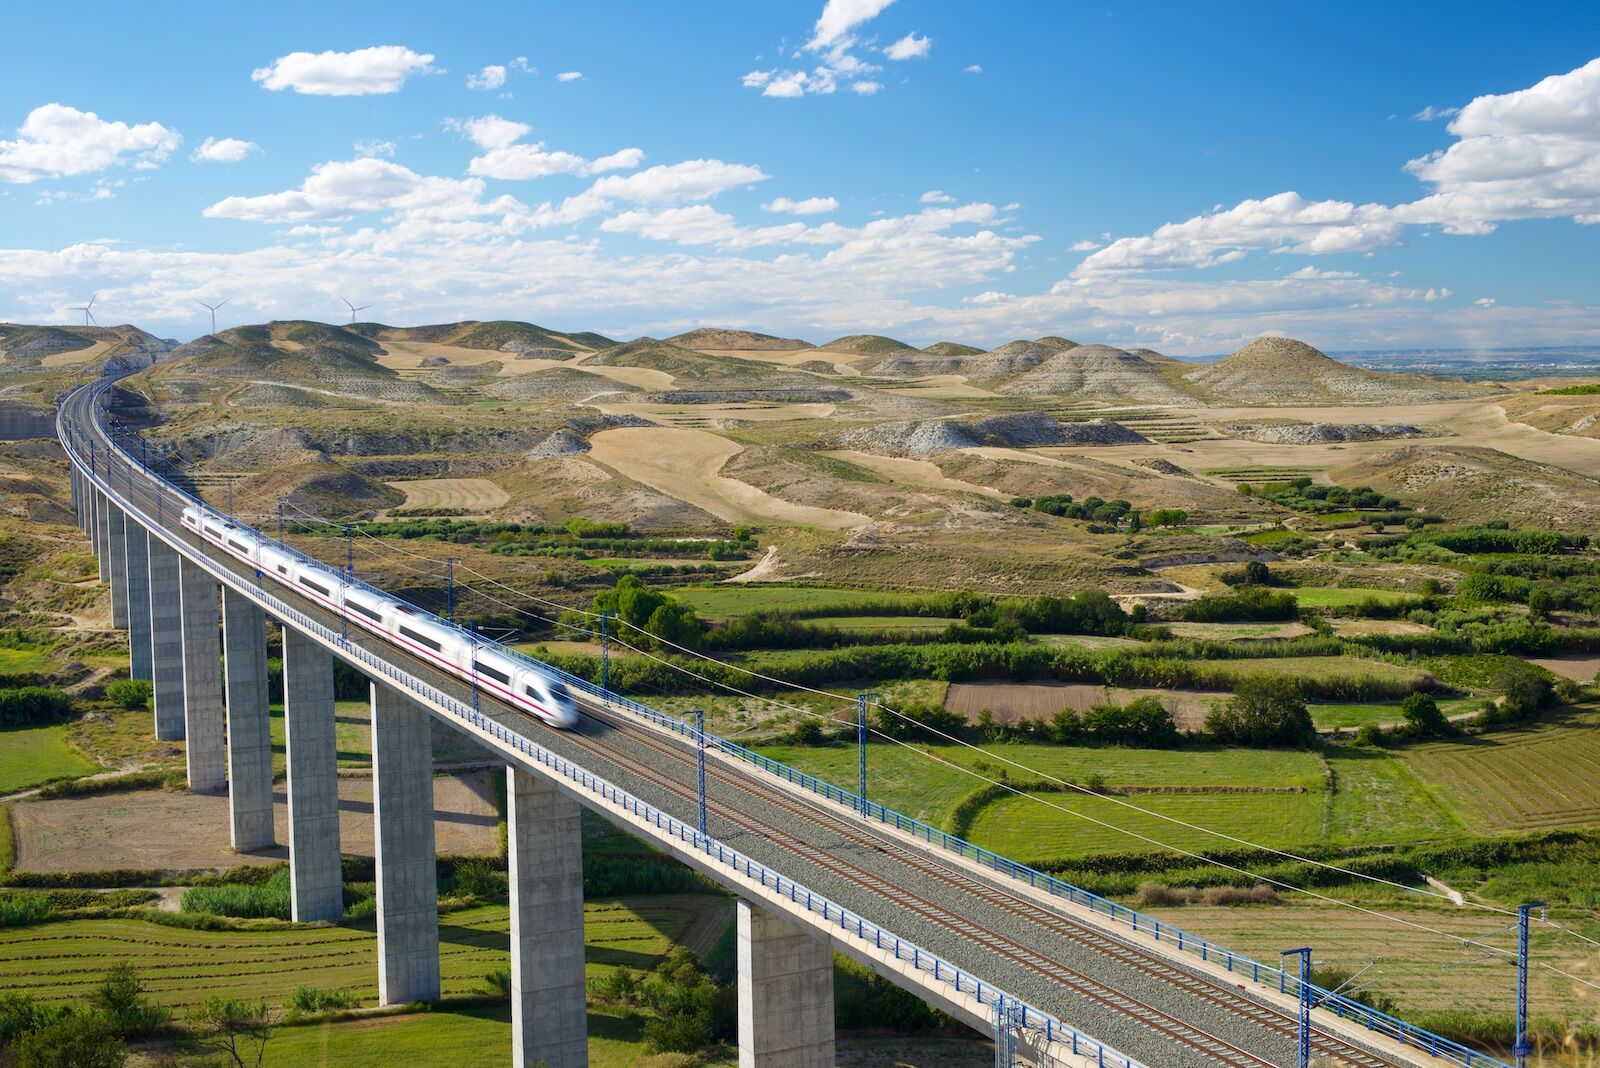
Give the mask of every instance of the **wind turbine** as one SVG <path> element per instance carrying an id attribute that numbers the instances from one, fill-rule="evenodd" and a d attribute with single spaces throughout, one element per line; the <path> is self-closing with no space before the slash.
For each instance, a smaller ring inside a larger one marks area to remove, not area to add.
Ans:
<path id="1" fill-rule="evenodd" d="M 92 315 L 91 308 L 98 296 L 97 292 L 85 306 L 78 307 L 74 307 L 70 310 L 77 310 L 83 312 L 85 317 L 84 325 L 88 326 L 92 324 L 98 326 L 97 322 Z"/>
<path id="2" fill-rule="evenodd" d="M 216 304 L 209 304 L 196 298 L 196 302 L 209 309 L 211 316 L 211 333 L 215 335 L 216 329 L 216 321 L 215 317 L 217 309 L 228 303 L 231 298 L 227 298 Z"/>
<path id="3" fill-rule="evenodd" d="M 353 325 L 356 321 L 356 313 L 362 310 L 372 307 L 372 304 L 358 306 L 354 305 L 345 298 L 340 298 L 346 304 L 350 311 L 350 323 Z"/>

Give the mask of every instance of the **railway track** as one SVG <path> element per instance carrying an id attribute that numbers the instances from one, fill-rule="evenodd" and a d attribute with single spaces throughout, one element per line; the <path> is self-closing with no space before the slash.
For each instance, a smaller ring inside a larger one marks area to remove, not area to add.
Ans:
<path id="1" fill-rule="evenodd" d="M 754 778 L 713 772 L 708 764 L 708 777 L 802 818 L 827 825 L 838 834 L 858 844 L 885 853 L 924 874 L 960 888 L 996 908 L 1043 927 L 1255 1025 L 1294 1040 L 1298 1037 L 1298 1020 L 1164 962 L 1089 925 L 1008 892 L 822 806 L 797 798 L 775 785 L 769 790 L 757 790 Z M 1151 1022 L 1156 1016 L 1250 1059 L 1246 1061 L 1221 1059 L 1222 1064 L 1273 1064 L 1132 997 L 1064 967 L 1002 936 L 854 866 L 847 877 L 836 859 L 801 844 L 793 847 L 815 863 L 895 900 L 911 902 L 912 910 L 1084 995 L 1169 1034 L 1168 1029 Z M 1390 1068 L 1393 1063 L 1313 1027 L 1312 1046 L 1314 1053 L 1351 1068 Z M 612 713 L 599 713 L 590 708 L 585 713 L 612 729 L 627 731 L 630 739 L 687 768 L 695 762 L 681 747 Z M 714 808 L 737 825 L 779 836 L 784 832 L 724 803 L 708 801 L 708 809 Z M 691 802 L 697 798 L 689 786 L 652 769 L 649 777 L 659 786 Z M 580 735 L 579 746 L 599 755 L 607 755 Z M 1201 1044 L 1187 1043 L 1213 1056 L 1217 1055 Z"/>
<path id="2" fill-rule="evenodd" d="M 807 822 L 823 826 L 845 840 L 886 856 L 932 879 L 950 885 L 996 909 L 1060 936 L 1267 1032 L 1292 1041 L 1298 1034 L 1293 1018 L 1165 962 L 1098 929 L 988 883 L 824 805 L 798 797 L 754 772 L 736 776 L 718 761 L 708 769 L 718 786 L 739 791 Z M 1058 962 L 1006 936 L 812 844 L 797 840 L 793 833 L 727 803 L 713 800 L 708 807 L 738 828 L 785 843 L 785 848 L 828 873 L 890 902 L 1012 964 L 1130 1020 L 1210 1064 L 1242 1068 L 1271 1068 L 1276 1063 L 1157 1007 Z M 696 799 L 694 788 L 659 769 L 579 732 L 560 734 L 563 742 L 617 766 L 691 805 Z M 585 714 L 679 766 L 693 766 L 693 752 L 636 721 L 589 707 Z M 124 483 L 121 471 L 115 481 L 118 490 L 169 522 L 165 525 L 192 544 L 200 544 L 176 523 L 175 498 L 134 476 Z M 1320 1055 L 1352 1068 L 1388 1068 L 1393 1064 L 1323 1031 L 1313 1032 L 1313 1049 Z M 230 560 L 233 570 L 243 575 L 243 568 Z"/>

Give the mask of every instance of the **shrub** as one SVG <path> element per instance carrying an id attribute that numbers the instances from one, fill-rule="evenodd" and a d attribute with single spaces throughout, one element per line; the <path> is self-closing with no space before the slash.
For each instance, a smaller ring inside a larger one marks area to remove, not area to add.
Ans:
<path id="1" fill-rule="evenodd" d="M 184 892 L 180 902 L 180 911 L 187 913 L 204 913 L 221 916 L 253 918 L 276 918 L 285 920 L 290 919 L 289 872 L 286 867 L 275 870 L 264 884 L 231 883 L 215 886 L 195 886 Z"/>
<path id="2" fill-rule="evenodd" d="M 123 1037 L 134 1037 L 153 1033 L 169 1019 L 167 1010 L 150 1002 L 144 985 L 131 965 L 125 963 L 112 967 L 92 996 L 90 1003 L 113 1024 L 117 1034 Z"/>
<path id="3" fill-rule="evenodd" d="M 1400 710 L 1405 720 L 1420 737 L 1441 737 L 1451 732 L 1451 724 L 1439 708 L 1436 701 L 1431 695 L 1423 693 L 1412 693 L 1403 699 Z"/>
<path id="4" fill-rule="evenodd" d="M 126 1063 L 127 1051 L 112 1022 L 99 1014 L 75 1012 L 64 1014 L 37 1030 L 19 1036 L 12 1051 L 16 1068 L 121 1068 Z"/>
<path id="5" fill-rule="evenodd" d="M 18 688 L 0 689 L 0 728 L 4 728 L 52 722 L 63 718 L 71 712 L 71 702 L 65 693 L 53 687 L 27 686 Z"/>
<path id="6" fill-rule="evenodd" d="M 1180 616 L 1187 622 L 1264 621 L 1281 621 L 1297 619 L 1299 612 L 1298 603 L 1291 593 L 1276 591 L 1259 586 L 1244 586 L 1229 592 L 1205 594 L 1184 606 Z"/>
<path id="7" fill-rule="evenodd" d="M 108 683 L 105 690 L 106 697 L 121 708 L 128 710 L 147 709 L 153 693 L 153 682 L 145 679 L 119 679 Z"/>
<path id="8" fill-rule="evenodd" d="M 285 1005 L 286 1014 L 289 1019 L 326 1012 L 352 1009 L 359 1005 L 359 998 L 353 992 L 341 989 L 325 989 L 306 986 L 299 986 L 294 989 Z"/>
<path id="9" fill-rule="evenodd" d="M 1207 732 L 1220 743 L 1237 745 L 1310 747 L 1316 741 L 1315 729 L 1300 689 L 1291 679 L 1257 675 L 1241 680 L 1232 698 L 1213 707 L 1205 722 Z"/>
<path id="10" fill-rule="evenodd" d="M 503 999 L 509 999 L 511 995 L 511 977 L 510 970 L 506 968 L 497 968 L 485 973 L 483 984 L 483 991 L 491 996 Z"/>
<path id="11" fill-rule="evenodd" d="M 508 896 L 508 882 L 506 873 L 495 869 L 489 862 L 478 858 L 470 858 L 455 865 L 451 878 L 453 893 L 486 901 L 502 900 Z"/>
<path id="12" fill-rule="evenodd" d="M 15 893 L 0 896 L 0 928 L 23 926 L 44 921 L 50 918 L 53 910 L 49 900 L 44 894 L 34 893 Z"/>
<path id="13" fill-rule="evenodd" d="M 1094 705 L 1082 718 L 1082 728 L 1097 741 L 1109 743 L 1158 748 L 1176 745 L 1180 740 L 1180 734 L 1170 713 L 1153 695 L 1135 699 L 1125 706 L 1110 702 Z"/>

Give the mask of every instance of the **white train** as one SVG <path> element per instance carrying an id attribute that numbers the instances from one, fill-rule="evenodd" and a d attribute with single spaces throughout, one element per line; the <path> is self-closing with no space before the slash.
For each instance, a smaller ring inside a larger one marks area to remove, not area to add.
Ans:
<path id="1" fill-rule="evenodd" d="M 183 509 L 182 524 L 200 537 L 270 577 L 344 617 L 349 622 L 375 634 L 441 668 L 530 713 L 551 726 L 564 729 L 577 725 L 580 711 L 565 684 L 528 663 L 509 656 L 492 646 L 476 645 L 458 629 L 409 604 L 348 581 L 340 571 L 285 552 L 250 528 L 191 506 Z"/>

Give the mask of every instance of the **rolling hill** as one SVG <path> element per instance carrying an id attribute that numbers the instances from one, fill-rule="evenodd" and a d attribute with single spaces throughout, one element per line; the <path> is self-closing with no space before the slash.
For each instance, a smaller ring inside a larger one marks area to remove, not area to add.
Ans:
<path id="1" fill-rule="evenodd" d="M 860 356 L 886 356 L 919 351 L 915 347 L 895 339 L 880 335 L 863 334 L 843 336 L 818 347 L 820 351 Z"/>
<path id="2" fill-rule="evenodd" d="M 707 327 L 686 332 L 666 339 L 667 343 L 699 351 L 794 351 L 814 348 L 811 343 L 800 339 L 782 338 L 766 334 L 743 330 Z"/>
<path id="3" fill-rule="evenodd" d="M 1371 371 L 1337 361 L 1302 341 L 1278 337 L 1266 337 L 1253 342 L 1221 360 L 1182 374 L 1182 381 L 1212 403 L 1268 405 L 1417 403 L 1473 396 L 1485 392 L 1485 387 L 1442 378 Z"/>

